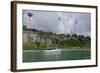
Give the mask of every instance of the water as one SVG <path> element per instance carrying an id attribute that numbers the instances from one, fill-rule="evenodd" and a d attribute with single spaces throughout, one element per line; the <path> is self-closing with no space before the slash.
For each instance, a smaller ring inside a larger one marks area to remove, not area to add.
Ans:
<path id="1" fill-rule="evenodd" d="M 91 58 L 91 54 L 90 50 L 67 50 L 58 49 L 54 50 L 31 50 L 23 51 L 23 62 L 34 62 L 47 61 L 55 61 L 68 60 L 76 60 L 89 59 Z"/>

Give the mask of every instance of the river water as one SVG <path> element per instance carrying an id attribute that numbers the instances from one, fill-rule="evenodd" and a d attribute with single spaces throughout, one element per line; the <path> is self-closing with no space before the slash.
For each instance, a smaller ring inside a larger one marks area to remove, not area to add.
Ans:
<path id="1" fill-rule="evenodd" d="M 24 50 L 23 53 L 23 62 L 35 62 L 48 61 L 55 61 L 68 60 L 78 60 L 87 59 L 91 59 L 91 54 L 90 50 L 66 50 L 60 49 L 56 49 L 54 50 Z"/>

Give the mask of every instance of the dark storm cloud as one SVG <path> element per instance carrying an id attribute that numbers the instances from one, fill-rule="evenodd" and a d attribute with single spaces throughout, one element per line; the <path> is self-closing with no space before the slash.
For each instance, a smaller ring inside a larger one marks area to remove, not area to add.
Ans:
<path id="1" fill-rule="evenodd" d="M 23 18 L 22 16 L 23 20 L 23 24 L 27 26 L 29 28 L 34 28 L 40 30 L 54 32 L 60 34 L 58 33 L 71 34 L 75 33 L 77 34 L 86 35 L 90 35 L 91 27 L 91 14 L 89 13 L 78 13 L 72 12 L 74 13 L 70 12 L 57 12 L 45 11 L 41 11 L 23 10 Z M 30 12 L 34 15 L 31 17 L 30 17 L 26 14 Z"/>

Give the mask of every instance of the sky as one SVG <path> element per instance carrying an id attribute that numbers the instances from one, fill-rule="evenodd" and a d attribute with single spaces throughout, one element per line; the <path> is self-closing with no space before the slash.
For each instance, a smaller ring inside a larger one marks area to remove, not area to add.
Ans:
<path id="1" fill-rule="evenodd" d="M 75 34 L 89 36 L 91 35 L 91 14 L 89 13 L 85 13 L 73 12 L 69 12 L 65 11 L 67 12 L 55 11 L 47 11 L 31 10 L 23 10 L 22 13 L 22 24 L 27 26 L 27 28 L 33 28 L 47 32 L 53 32 L 57 34 Z M 28 13 L 31 13 L 32 15 L 30 18 L 28 15 Z"/>

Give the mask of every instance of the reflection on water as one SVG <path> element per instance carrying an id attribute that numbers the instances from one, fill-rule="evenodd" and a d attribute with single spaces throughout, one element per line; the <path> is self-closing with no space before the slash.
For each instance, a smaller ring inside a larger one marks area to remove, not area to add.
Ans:
<path id="1" fill-rule="evenodd" d="M 43 56 L 44 56 L 46 60 L 52 60 L 50 59 L 54 60 L 58 60 L 62 58 L 61 56 L 62 54 L 62 50 L 61 49 L 57 49 L 55 50 L 44 50 L 43 52 Z"/>
<path id="2" fill-rule="evenodd" d="M 52 50 L 31 50 L 23 51 L 23 62 L 33 62 L 46 61 L 54 61 L 67 60 L 77 60 L 86 59 L 90 59 L 91 57 L 91 55 L 90 50 L 65 50 L 59 49 L 56 49 Z"/>

